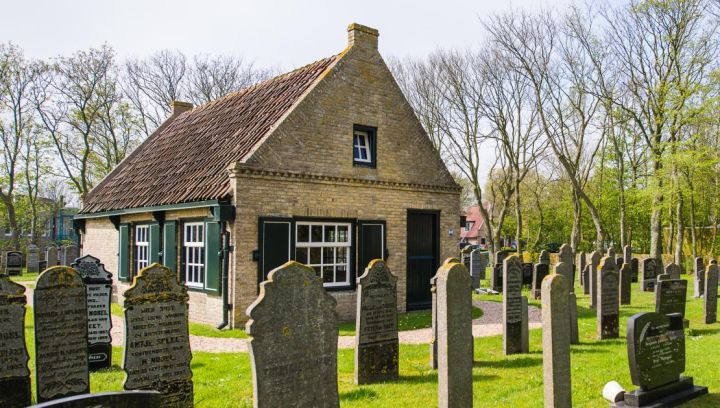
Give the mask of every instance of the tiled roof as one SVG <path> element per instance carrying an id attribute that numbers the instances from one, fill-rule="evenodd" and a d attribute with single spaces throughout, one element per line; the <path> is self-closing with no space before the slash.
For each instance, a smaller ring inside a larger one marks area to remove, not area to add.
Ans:
<path id="1" fill-rule="evenodd" d="M 166 126 L 159 129 L 112 171 L 109 175 L 84 198 L 81 214 L 113 210 L 221 199 L 227 195 L 230 188 L 227 168 L 232 162 L 244 159 L 279 120 L 286 114 L 322 73 L 326 71 L 339 56 L 332 56 L 224 97 L 180 114 Z"/>

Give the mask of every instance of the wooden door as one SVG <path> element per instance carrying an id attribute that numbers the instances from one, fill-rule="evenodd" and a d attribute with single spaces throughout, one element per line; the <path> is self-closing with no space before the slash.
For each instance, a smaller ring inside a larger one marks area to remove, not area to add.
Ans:
<path id="1" fill-rule="evenodd" d="M 438 212 L 418 211 L 409 211 L 407 222 L 407 310 L 425 309 L 431 307 L 430 279 L 434 276 L 439 264 L 439 245 L 438 226 L 439 216 Z"/>

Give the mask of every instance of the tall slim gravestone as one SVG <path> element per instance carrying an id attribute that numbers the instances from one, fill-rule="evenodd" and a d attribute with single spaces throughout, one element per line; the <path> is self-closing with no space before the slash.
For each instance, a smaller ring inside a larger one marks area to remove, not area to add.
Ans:
<path id="1" fill-rule="evenodd" d="M 446 263 L 437 271 L 438 321 L 438 402 L 439 408 L 472 407 L 472 377 L 473 355 L 472 317 L 472 300 L 470 291 L 471 281 L 467 270 L 462 264 L 454 263 Z"/>
<path id="2" fill-rule="evenodd" d="M 111 313 L 112 274 L 108 272 L 98 258 L 88 255 L 81 257 L 77 258 L 71 266 L 79 273 L 86 287 L 86 295 L 88 315 L 88 347 L 89 369 L 94 370 L 111 367 L 112 363 L 112 347 L 111 330 L 112 326 Z"/>
<path id="3" fill-rule="evenodd" d="M 544 278 L 542 285 L 542 327 L 543 361 L 544 406 L 548 408 L 570 408 L 572 404 L 570 357 L 571 334 L 568 295 L 569 288 L 568 279 L 563 275 L 555 273 Z"/>
<path id="4" fill-rule="evenodd" d="M 638 313 L 628 320 L 627 337 L 628 359 L 632 383 L 640 388 L 624 394 L 624 400 L 615 404 L 617 408 L 634 407 L 656 407 L 677 406 L 683 402 L 708 393 L 707 387 L 695 386 L 691 377 L 680 376 L 685 370 L 686 357 L 683 324 L 683 316 L 676 314 L 650 313 Z"/>
<path id="5" fill-rule="evenodd" d="M 654 291 L 656 280 L 658 273 L 658 264 L 656 259 L 652 258 L 647 258 L 642 260 L 641 264 L 640 279 L 640 287 L 642 291 Z"/>
<path id="6" fill-rule="evenodd" d="M 503 284 L 503 264 L 508 255 L 507 251 L 501 250 L 503 251 L 498 251 L 494 254 L 494 258 L 495 262 L 493 270 L 493 274 L 491 277 L 491 290 L 498 292 L 502 292 Z"/>
<path id="7" fill-rule="evenodd" d="M 259 296 L 248 308 L 246 312 L 250 319 L 246 325 L 246 331 L 251 337 L 249 349 L 253 379 L 254 403 L 255 408 L 274 407 L 339 407 L 337 375 L 337 348 L 338 334 L 336 300 L 324 289 L 322 281 L 313 268 L 291 261 L 270 272 L 266 281 L 261 283 Z M 466 270 L 466 280 L 471 280 Z M 466 294 L 471 296 L 468 288 Z"/>
<path id="8" fill-rule="evenodd" d="M 79 257 L 79 249 L 76 245 L 73 244 L 62 247 L 61 264 L 67 266 L 69 266 L 75 259 Z"/>
<path id="9" fill-rule="evenodd" d="M 38 278 L 34 295 L 34 302 L 37 403 L 44 402 L 60 398 L 89 393 L 89 378 L 87 336 L 87 311 L 85 287 L 78 272 L 69 267 L 59 266 L 46 269 Z"/>
<path id="10" fill-rule="evenodd" d="M 4 274 L 9 276 L 22 275 L 22 266 L 23 256 L 22 252 L 16 251 L 9 251 L 5 253 L 4 258 L 3 266 L 4 270 Z"/>
<path id="11" fill-rule="evenodd" d="M 703 296 L 704 290 L 705 284 L 704 286 L 705 272 L 705 266 L 702 257 L 696 257 L 694 261 L 694 297 L 699 298 Z"/>
<path id="12" fill-rule="evenodd" d="M 592 266 L 590 264 L 586 264 L 581 274 L 582 275 L 581 280 L 584 282 L 583 287 L 583 294 L 588 295 L 590 294 L 590 286 L 591 286 L 589 282 L 591 274 L 591 270 Z"/>
<path id="13" fill-rule="evenodd" d="M 0 275 L 0 407 L 16 408 L 25 407 L 31 404 L 31 396 L 30 373 L 28 366 L 29 357 L 25 339 L 24 323 L 26 311 L 26 304 L 25 287 L 12 281 L 6 275 Z"/>
<path id="14" fill-rule="evenodd" d="M 600 264 L 602 256 L 599 251 L 593 251 L 590 256 L 590 263 L 589 285 L 590 289 L 589 291 L 591 302 L 590 307 L 594 309 L 597 307 L 597 292 L 598 272 L 598 268 Z M 613 258 L 613 265 L 614 263 L 614 256 Z"/>
<path id="15" fill-rule="evenodd" d="M 579 330 L 578 323 L 577 300 L 576 294 L 574 292 L 574 280 L 573 273 L 574 269 L 572 262 L 574 258 L 571 247 L 567 244 L 563 244 L 560 248 L 559 257 L 558 255 L 559 262 L 555 265 L 554 270 L 555 274 L 564 276 L 568 292 L 568 299 L 567 303 L 569 309 L 568 314 L 569 320 L 570 340 L 571 344 L 579 344 Z"/>
<path id="16" fill-rule="evenodd" d="M 123 367 L 126 373 L 124 390 L 156 390 L 162 394 L 162 406 L 181 407 L 193 407 L 193 384 L 190 363 L 192 357 L 189 340 L 188 315 L 188 295 L 186 286 L 180 283 L 175 272 L 157 263 L 153 263 L 139 272 L 132 285 L 124 294 L 125 320 L 125 347 Z"/>
<path id="17" fill-rule="evenodd" d="M 397 277 L 392 274 L 383 260 L 377 259 L 370 262 L 364 273 L 357 280 L 357 298 L 355 360 L 355 384 L 367 384 L 394 380 L 398 378 L 399 366 L 399 347 L 397 317 Z"/>
<path id="18" fill-rule="evenodd" d="M 27 248 L 26 269 L 28 273 L 37 273 L 41 270 L 39 269 L 40 263 L 40 255 L 38 246 L 33 244 L 29 244 Z"/>
<path id="19" fill-rule="evenodd" d="M 470 270 L 470 262 L 471 262 L 470 258 L 472 250 L 472 249 L 469 245 L 461 250 L 461 262 L 465 265 L 468 270 Z"/>
<path id="20" fill-rule="evenodd" d="M 619 337 L 619 280 L 617 268 L 615 264 L 614 257 L 606 256 L 602 260 L 598 270 L 597 283 L 597 337 L 601 340 Z"/>
<path id="21" fill-rule="evenodd" d="M 632 274 L 631 265 L 625 261 L 620 268 L 619 273 L 619 296 L 621 305 L 631 305 L 631 294 Z"/>
<path id="22" fill-rule="evenodd" d="M 585 252 L 581 251 L 582 252 L 579 252 L 577 256 L 577 260 L 575 264 L 577 268 L 578 281 L 581 286 L 585 286 L 586 284 L 583 279 L 583 272 L 586 266 L 587 262 L 586 263 L 587 260 Z"/>
<path id="23" fill-rule="evenodd" d="M 706 269 L 704 282 L 705 286 L 704 291 L 704 310 L 705 324 L 711 324 L 717 322 L 717 307 L 718 285 L 718 266 L 710 264 Z"/>
<path id="24" fill-rule="evenodd" d="M 431 332 L 430 355 L 430 365 L 432 369 L 438 369 L 438 358 L 437 351 L 438 345 L 437 341 L 438 337 L 437 326 L 437 273 L 430 279 L 431 295 Z M 444 265 L 452 263 L 460 263 L 459 259 L 450 257 L 446 259 L 443 264 Z"/>
<path id="25" fill-rule="evenodd" d="M 476 249 L 471 252 L 470 257 L 470 272 L 472 279 L 472 288 L 476 289 L 480 287 L 480 281 L 486 278 L 486 270 L 488 263 L 488 253 L 484 252 L 479 249 Z"/>
<path id="26" fill-rule="evenodd" d="M 46 253 L 47 267 L 49 268 L 53 266 L 57 266 L 58 264 L 58 250 L 57 246 L 53 245 L 47 246 Z"/>
<path id="27" fill-rule="evenodd" d="M 631 269 L 631 279 L 632 283 L 637 283 L 639 279 L 638 277 L 639 275 L 639 260 L 636 258 L 631 258 L 631 263 L 630 261 Z"/>
<path id="28" fill-rule="evenodd" d="M 667 314 L 676 313 L 684 316 L 685 312 L 687 292 L 687 281 L 679 279 L 670 279 L 670 274 L 660 275 L 656 284 L 655 291 L 656 313 Z"/>
<path id="29" fill-rule="evenodd" d="M 528 338 L 527 332 L 529 327 L 523 322 L 522 271 L 522 263 L 516 254 L 505 259 L 503 268 L 503 347 L 506 355 L 522 353 L 527 353 L 529 350 L 529 345 L 524 340 Z"/>
<path id="30" fill-rule="evenodd" d="M 550 273 L 550 259 L 548 251 L 543 250 L 540 255 L 539 262 L 534 265 L 533 268 L 532 284 L 531 288 L 532 288 L 531 292 L 534 299 L 539 299 L 541 296 L 541 285 L 544 278 L 546 276 Z"/>
<path id="31" fill-rule="evenodd" d="M 529 287 L 532 292 L 532 286 L 534 266 L 532 263 L 522 263 L 522 269 L 523 273 L 522 278 L 522 285 L 525 286 Z"/>
<path id="32" fill-rule="evenodd" d="M 674 263 L 671 263 L 666 266 L 665 267 L 665 274 L 669 275 L 670 279 L 680 279 L 682 270 L 680 266 Z"/>
<path id="33" fill-rule="evenodd" d="M 625 245 L 623 248 L 623 263 L 628 263 L 629 265 L 632 258 L 633 258 L 632 253 L 632 249 L 630 245 Z"/>

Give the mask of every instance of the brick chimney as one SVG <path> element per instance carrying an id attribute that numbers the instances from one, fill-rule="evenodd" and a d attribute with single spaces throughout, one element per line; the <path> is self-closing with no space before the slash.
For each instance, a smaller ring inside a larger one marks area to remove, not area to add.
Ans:
<path id="1" fill-rule="evenodd" d="M 378 39 L 379 33 L 377 29 L 372 28 L 355 23 L 351 23 L 347 28 L 348 34 L 348 43 L 349 47 L 354 47 L 366 50 L 374 51 L 378 51 Z"/>
<path id="2" fill-rule="evenodd" d="M 193 108 L 193 104 L 188 102 L 178 101 L 176 100 L 171 102 L 170 106 L 172 107 L 172 116 L 176 116 Z"/>

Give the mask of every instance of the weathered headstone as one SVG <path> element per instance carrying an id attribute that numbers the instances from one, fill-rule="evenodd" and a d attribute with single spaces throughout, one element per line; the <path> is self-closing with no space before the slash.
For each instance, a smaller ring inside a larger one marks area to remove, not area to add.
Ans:
<path id="1" fill-rule="evenodd" d="M 502 292 L 503 284 L 503 264 L 495 264 L 493 268 L 493 272 L 491 278 L 491 290 L 498 292 Z"/>
<path id="2" fill-rule="evenodd" d="M 156 390 L 162 394 L 162 405 L 176 407 L 193 407 L 193 389 L 192 372 L 190 368 L 191 353 L 189 341 L 188 316 L 188 296 L 186 286 L 178 282 L 176 273 L 159 264 L 155 263 L 140 270 L 132 285 L 124 294 L 126 338 L 123 368 L 127 374 L 124 385 L 124 390 Z"/>
<path id="3" fill-rule="evenodd" d="M 629 264 L 631 259 L 633 258 L 632 255 L 632 249 L 630 245 L 625 245 L 623 248 L 623 259 L 624 263 L 628 263 Z"/>
<path id="4" fill-rule="evenodd" d="M 590 294 L 590 284 L 591 270 L 592 266 L 590 264 L 586 264 L 584 269 L 582 270 L 581 275 L 582 275 L 581 280 L 584 282 L 583 287 L 583 294 L 587 294 L 586 295 Z"/>
<path id="5" fill-rule="evenodd" d="M 534 265 L 533 273 L 532 286 L 532 295 L 534 299 L 539 299 L 541 296 L 541 287 L 543 279 L 549 274 L 549 264 L 539 262 Z"/>
<path id="6" fill-rule="evenodd" d="M 532 263 L 522 263 L 522 284 L 531 287 L 532 284 L 533 274 L 534 267 Z"/>
<path id="7" fill-rule="evenodd" d="M 89 369 L 94 370 L 111 367 L 112 362 L 112 347 L 111 330 L 112 326 L 111 313 L 112 274 L 108 272 L 98 258 L 88 255 L 78 258 L 71 266 L 79 273 L 86 287 L 88 320 L 88 347 Z"/>
<path id="8" fill-rule="evenodd" d="M 488 262 L 488 252 L 483 252 L 479 249 L 476 249 L 471 252 L 470 257 L 470 274 L 472 278 L 472 288 L 476 289 L 480 287 L 480 280 L 485 279 L 485 272 Z"/>
<path id="9" fill-rule="evenodd" d="M 41 270 L 39 269 L 40 263 L 40 257 L 39 248 L 33 244 L 29 244 L 27 250 L 26 269 L 28 273 L 37 273 Z"/>
<path id="10" fill-rule="evenodd" d="M 544 406 L 550 408 L 570 408 L 572 404 L 570 358 L 571 331 L 570 326 L 570 308 L 568 304 L 568 298 L 569 285 L 566 277 L 557 273 L 547 276 L 542 283 L 542 326 L 543 362 Z"/>
<path id="11" fill-rule="evenodd" d="M 573 261 L 572 250 L 568 244 L 563 244 L 560 249 L 559 256 L 559 263 L 555 265 L 554 270 L 555 274 L 566 277 L 565 282 L 569 292 L 567 301 L 568 307 L 568 312 L 570 336 L 570 340 L 571 344 L 579 344 L 579 333 L 577 307 L 577 298 L 573 290 L 574 282 L 573 272 L 574 268 L 571 262 Z"/>
<path id="12" fill-rule="evenodd" d="M 631 305 L 631 292 L 632 274 L 631 265 L 628 263 L 623 263 L 619 271 L 619 289 L 620 305 Z"/>
<path id="13" fill-rule="evenodd" d="M 619 278 L 617 268 L 615 264 L 614 257 L 606 256 L 602 260 L 598 270 L 597 283 L 597 336 L 599 340 L 619 337 Z"/>
<path id="14" fill-rule="evenodd" d="M 624 258 L 620 257 L 617 257 L 615 260 L 615 262 L 618 268 L 621 268 L 624 262 Z"/>
<path id="15" fill-rule="evenodd" d="M 570 309 L 570 326 L 571 344 L 580 344 L 579 335 L 578 317 L 577 302 L 577 296 L 574 292 L 569 294 L 568 302 Z"/>
<path id="16" fill-rule="evenodd" d="M 437 271 L 438 323 L 438 404 L 439 408 L 472 407 L 472 376 L 473 354 L 472 317 L 472 300 L 470 291 L 471 281 L 467 270 L 462 264 L 453 263 L 444 265 Z"/>
<path id="17" fill-rule="evenodd" d="M 60 266 L 48 268 L 38 277 L 34 297 L 37 403 L 89 392 L 89 379 L 87 337 L 87 311 L 85 287 L 78 272 L 69 267 Z"/>
<path id="18" fill-rule="evenodd" d="M 522 263 L 516 254 L 505 259 L 503 271 L 503 347 L 506 355 L 522 353 L 528 352 L 528 345 L 524 344 L 523 339 L 527 337 L 528 327 L 523 325 L 522 311 L 523 303 L 523 297 L 521 293 L 522 287 Z"/>
<path id="19" fill-rule="evenodd" d="M 577 256 L 576 266 L 577 268 L 577 273 L 579 282 L 583 287 L 587 285 L 586 284 L 583 277 L 583 272 L 585 269 L 587 263 L 586 260 L 586 253 L 581 251 Z"/>
<path id="20" fill-rule="evenodd" d="M 655 407 L 676 406 L 683 402 L 707 393 L 707 388 L 694 386 L 692 377 L 684 377 L 680 375 L 685 369 L 685 340 L 683 328 L 683 317 L 678 314 L 638 313 L 628 320 L 627 339 L 629 368 L 633 384 L 641 388 L 625 393 L 624 401 L 616 403 L 615 407 Z"/>
<path id="21" fill-rule="evenodd" d="M 72 244 L 61 248 L 61 265 L 69 266 L 75 259 L 79 257 L 79 249 L 76 245 Z"/>
<path id="22" fill-rule="evenodd" d="M 246 312 L 250 319 L 246 325 L 246 331 L 251 337 L 249 349 L 253 376 L 254 406 L 258 408 L 291 406 L 298 407 L 339 407 L 337 376 L 337 348 L 338 334 L 336 300 L 324 289 L 322 280 L 311 267 L 291 261 L 270 272 L 267 280 L 261 283 L 259 296 L 248 308 Z M 467 270 L 465 279 L 470 280 Z M 465 293 L 471 296 L 468 288 Z"/>
<path id="23" fill-rule="evenodd" d="M 669 275 L 671 280 L 672 279 L 680 279 L 682 270 L 680 266 L 674 263 L 671 263 L 666 266 L 665 267 L 665 274 Z"/>
<path id="24" fill-rule="evenodd" d="M 647 258 L 642 260 L 641 266 L 640 277 L 640 287 L 642 291 L 653 291 L 658 273 L 658 263 L 656 259 L 652 258 Z"/>
<path id="25" fill-rule="evenodd" d="M 550 255 L 548 251 L 546 250 L 542 250 L 539 255 L 539 262 L 542 263 L 549 265 L 550 265 Z"/>
<path id="26" fill-rule="evenodd" d="M 437 328 L 437 273 L 430 279 L 431 293 L 431 329 L 430 358 L 430 365 L 432 369 L 438 369 L 438 360 L 437 349 L 438 345 L 437 341 L 438 337 Z M 460 263 L 459 259 L 450 257 L 446 259 L 443 264 L 444 265 L 455 263 Z"/>
<path id="27" fill-rule="evenodd" d="M 590 267 L 589 284 L 590 290 L 589 292 L 591 301 L 590 308 L 597 308 L 597 292 L 598 272 L 598 268 L 600 264 L 602 256 L 599 251 L 594 251 L 590 256 Z M 614 256 L 613 259 L 613 265 L 614 263 Z"/>
<path id="28" fill-rule="evenodd" d="M 565 264 L 560 268 L 555 267 L 555 272 L 564 275 L 567 279 L 569 292 L 572 293 L 574 292 L 574 258 L 573 254 L 572 249 L 569 244 L 564 244 L 559 248 L 558 259 L 558 263 Z"/>
<path id="29" fill-rule="evenodd" d="M 396 297 L 397 277 L 392 274 L 382 259 L 372 260 L 362 276 L 357 279 L 357 299 L 355 361 L 355 384 L 365 384 L 395 380 L 398 376 L 399 348 Z"/>
<path id="30" fill-rule="evenodd" d="M 162 406 L 161 394 L 156 391 L 125 391 L 123 392 L 110 392 L 86 394 L 63 398 L 32 406 L 31 408 L 133 408 L 137 407 L 148 408 L 154 408 Z"/>
<path id="31" fill-rule="evenodd" d="M 29 406 L 31 401 L 30 372 L 28 368 L 29 357 L 25 339 L 24 324 L 26 309 L 25 287 L 12 281 L 6 275 L 0 275 L 0 407 L 17 408 Z"/>
<path id="32" fill-rule="evenodd" d="M 53 266 L 57 266 L 58 264 L 58 249 L 55 245 L 51 245 L 47 247 L 46 252 L 47 267 L 49 268 Z"/>
<path id="33" fill-rule="evenodd" d="M 687 281 L 678 279 L 662 279 L 657 281 L 655 291 L 656 311 L 657 313 L 666 314 L 677 313 L 684 316 L 685 314 L 687 287 Z"/>
<path id="34" fill-rule="evenodd" d="M 698 298 L 702 297 L 704 292 L 705 266 L 702 257 L 696 257 L 694 263 L 694 297 Z"/>
<path id="35" fill-rule="evenodd" d="M 9 276 L 22 275 L 22 264 L 23 256 L 22 252 L 16 251 L 9 251 L 4 254 L 3 263 L 4 273 Z"/>
<path id="36" fill-rule="evenodd" d="M 631 277 L 632 283 L 637 283 L 639 279 L 639 260 L 636 258 L 632 258 L 630 263 L 631 267 Z"/>
<path id="37" fill-rule="evenodd" d="M 705 286 L 704 291 L 704 308 L 705 324 L 711 324 L 717 322 L 717 307 L 718 285 L 718 265 L 709 265 L 705 273 L 705 277 L 704 282 Z"/>

